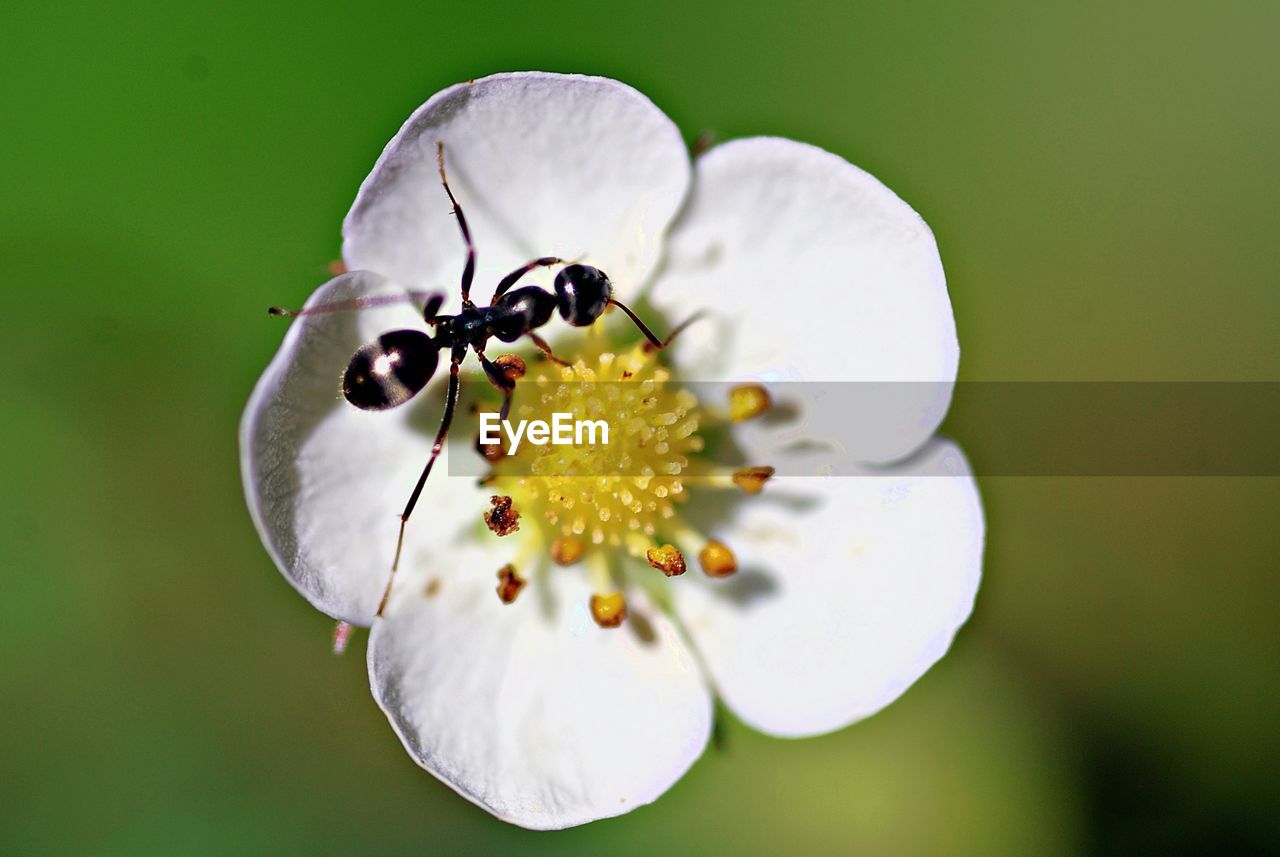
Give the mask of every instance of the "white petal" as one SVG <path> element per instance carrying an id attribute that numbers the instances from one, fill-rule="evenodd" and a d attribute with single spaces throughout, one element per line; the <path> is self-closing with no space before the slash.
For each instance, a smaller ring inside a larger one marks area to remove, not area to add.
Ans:
<path id="1" fill-rule="evenodd" d="M 368 655 L 373 693 L 413 759 L 463 795 L 505 821 L 535 829 L 562 828 L 624 813 L 658 798 L 686 771 L 701 753 L 711 730 L 711 699 L 695 662 L 670 624 L 636 593 L 628 595 L 632 615 L 620 629 L 600 629 L 588 613 L 589 588 L 580 570 L 552 568 L 547 576 L 533 578 L 514 604 L 503 605 L 495 593 L 497 566 L 473 542 L 447 564 L 428 560 L 414 568 L 371 633 Z M 640 613 L 653 631 L 647 642 L 638 635 Z"/>
<path id="2" fill-rule="evenodd" d="M 936 243 L 927 225 L 911 208 L 875 178 L 834 155 L 811 146 L 777 138 L 752 138 L 719 145 L 697 161 L 689 203 L 669 235 L 666 263 L 654 286 L 653 300 L 673 320 L 701 307 L 713 311 L 713 320 L 692 325 L 678 345 L 680 362 L 703 380 L 936 382 L 869 391 L 873 397 L 889 396 L 896 408 L 860 408 L 864 422 L 859 437 L 842 439 L 852 454 L 866 461 L 888 461 L 907 455 L 936 431 L 949 403 L 959 354 L 952 312 Z"/>
<path id="3" fill-rule="evenodd" d="M 872 714 L 898 697 L 946 652 L 955 633 L 970 614 L 980 578 L 985 524 L 976 485 L 961 452 L 953 444 L 934 440 L 907 463 L 890 469 L 890 476 L 773 479 L 762 494 L 743 504 L 726 537 L 742 567 L 734 577 L 719 581 L 704 580 L 680 592 L 676 607 L 726 704 L 751 726 L 777 736 L 807 736 L 834 730 Z"/>
<path id="4" fill-rule="evenodd" d="M 675 125 L 645 97 L 626 85 L 603 78 L 542 73 L 511 73 L 460 84 L 436 94 L 411 116 L 382 154 L 344 222 L 344 255 L 349 267 L 375 270 L 411 286 L 454 286 L 462 269 L 464 246 L 437 173 L 436 143 L 444 141 L 449 182 L 472 228 L 478 255 L 477 294 L 485 299 L 498 278 L 531 259 L 551 255 L 587 261 L 607 272 L 623 292 L 638 287 L 656 261 L 663 235 L 687 190 L 690 170 L 687 152 Z"/>
<path id="5" fill-rule="evenodd" d="M 411 402 L 393 411 L 365 412 L 352 407 L 341 395 L 341 377 L 356 348 L 386 331 L 401 328 L 425 329 L 417 310 L 407 302 L 382 307 L 305 316 L 292 323 L 279 350 L 254 389 L 242 419 L 240 431 L 242 476 L 250 511 L 264 543 L 280 571 L 318 610 L 362 626 L 371 622 L 386 581 L 395 546 L 399 514 L 427 457 L 444 398 L 438 377 Z M 479 498 L 470 507 L 477 522 L 484 506 L 471 479 L 447 477 L 447 460 L 441 460 L 406 535 L 407 544 L 437 532 L 467 505 L 457 499 L 462 494 Z M 404 289 L 373 273 L 355 272 L 339 276 L 317 289 L 306 306 L 375 295 L 404 295 Z"/>

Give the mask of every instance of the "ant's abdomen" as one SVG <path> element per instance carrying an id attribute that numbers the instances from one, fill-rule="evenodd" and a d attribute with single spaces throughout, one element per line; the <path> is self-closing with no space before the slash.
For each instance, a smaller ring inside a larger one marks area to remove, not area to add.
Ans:
<path id="1" fill-rule="evenodd" d="M 413 330 L 398 330 L 389 332 L 366 344 L 356 351 L 344 374 L 342 387 L 345 398 L 353 405 L 364 410 L 383 410 L 395 407 L 409 400 L 425 386 L 432 376 L 438 361 L 437 347 L 425 333 Z"/>

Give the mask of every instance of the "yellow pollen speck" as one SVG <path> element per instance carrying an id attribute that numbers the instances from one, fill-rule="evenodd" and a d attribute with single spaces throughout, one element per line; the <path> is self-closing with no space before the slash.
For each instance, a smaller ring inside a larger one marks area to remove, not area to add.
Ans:
<path id="1" fill-rule="evenodd" d="M 748 495 L 754 495 L 760 493 L 766 483 L 774 474 L 774 467 L 752 467 L 739 470 L 733 473 L 732 481 Z"/>
<path id="2" fill-rule="evenodd" d="M 699 554 L 699 562 L 704 572 L 710 577 L 728 577 L 737 571 L 737 563 L 736 558 L 732 551 L 722 543 L 714 540 L 709 540 Z"/>
<path id="3" fill-rule="evenodd" d="M 661 570 L 668 577 L 680 575 L 686 572 L 686 565 L 683 555 L 672 544 L 667 544 L 660 547 L 650 548 L 646 553 L 646 558 L 651 567 Z"/>
<path id="4" fill-rule="evenodd" d="M 594 620 L 601 628 L 615 628 L 621 625 L 627 615 L 627 611 L 624 597 L 621 593 L 616 592 L 605 595 L 592 595 L 590 601 L 590 609 Z"/>
<path id="5" fill-rule="evenodd" d="M 763 413 L 771 407 L 771 399 L 766 389 L 758 384 L 746 384 L 736 386 L 730 390 L 729 398 L 730 418 L 733 422 L 740 422 L 750 419 Z"/>

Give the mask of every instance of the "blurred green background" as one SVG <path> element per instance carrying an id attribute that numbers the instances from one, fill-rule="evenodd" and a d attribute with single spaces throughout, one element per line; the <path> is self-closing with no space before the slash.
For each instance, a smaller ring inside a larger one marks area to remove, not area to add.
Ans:
<path id="1" fill-rule="evenodd" d="M 17 1 L 0 10 L 2 336 L 10 369 L 3 393 L 0 522 L 5 584 L 0 606 L 0 850 L 5 853 L 452 852 L 657 853 L 821 850 L 868 854 L 1276 853 L 1280 707 L 1277 479 L 983 479 L 990 533 L 983 592 L 951 655 L 886 712 L 839 734 L 797 743 L 768 739 L 731 723 L 723 752 L 709 752 L 665 798 L 630 815 L 562 833 L 533 834 L 498 823 L 414 766 L 367 693 L 362 632 L 341 660 L 328 652 L 330 625 L 276 574 L 249 523 L 239 484 L 235 428 L 245 397 L 285 331 L 263 308 L 301 303 L 338 252 L 340 220 L 381 148 L 413 107 L 446 84 L 500 70 L 533 68 L 606 74 L 638 86 L 693 136 L 773 133 L 821 144 L 873 172 L 915 206 L 935 228 L 948 272 L 968 380 L 1280 379 L 1278 5 L 1274 3 L 828 4 L 645 2 L 306 4 L 141 2 L 39 4 Z M 975 457 L 999 454 L 955 421 L 947 427 Z"/>

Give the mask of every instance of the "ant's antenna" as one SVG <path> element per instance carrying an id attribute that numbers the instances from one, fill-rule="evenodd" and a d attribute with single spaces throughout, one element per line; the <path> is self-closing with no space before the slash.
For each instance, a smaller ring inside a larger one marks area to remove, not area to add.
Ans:
<path id="1" fill-rule="evenodd" d="M 706 314 L 706 310 L 699 310 L 679 324 L 671 331 L 665 339 L 660 340 L 650 329 L 629 307 L 617 300 L 610 298 L 607 303 L 620 309 L 632 320 L 649 342 L 652 349 L 657 350 L 663 349 L 670 345 L 677 335 L 694 322 Z"/>

